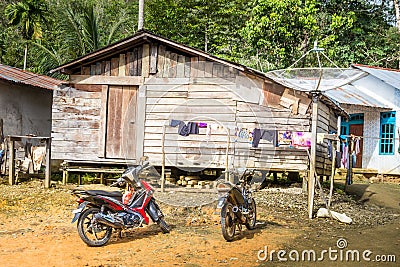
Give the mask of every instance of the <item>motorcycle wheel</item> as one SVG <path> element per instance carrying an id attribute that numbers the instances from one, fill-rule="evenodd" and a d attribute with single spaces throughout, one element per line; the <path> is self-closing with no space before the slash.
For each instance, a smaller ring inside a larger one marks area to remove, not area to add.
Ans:
<path id="1" fill-rule="evenodd" d="M 97 223 L 92 223 L 93 216 L 101 211 L 97 208 L 89 208 L 84 211 L 79 218 L 77 226 L 79 235 L 81 238 L 88 246 L 95 247 L 103 246 L 110 240 L 112 232 L 112 227 L 103 224 Z"/>
<path id="2" fill-rule="evenodd" d="M 233 206 L 230 202 L 226 202 L 221 211 L 221 220 L 222 234 L 226 241 L 232 241 L 234 238 L 236 226 L 235 218 L 235 214 L 233 211 Z"/>
<path id="3" fill-rule="evenodd" d="M 157 222 L 157 223 L 161 229 L 164 234 L 167 233 L 171 232 L 170 231 L 170 228 L 169 227 L 162 217 L 160 217 L 158 221 Z"/>
<path id="4" fill-rule="evenodd" d="M 256 220 L 256 204 L 254 200 L 255 199 L 251 199 L 251 202 L 249 206 L 249 213 L 245 224 L 247 229 L 251 230 L 255 228 Z"/>

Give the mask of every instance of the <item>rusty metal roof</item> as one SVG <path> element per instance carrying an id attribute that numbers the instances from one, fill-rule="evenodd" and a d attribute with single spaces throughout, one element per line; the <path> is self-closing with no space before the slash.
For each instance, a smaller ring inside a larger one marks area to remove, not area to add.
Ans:
<path id="1" fill-rule="evenodd" d="M 22 84 L 52 90 L 57 86 L 61 84 L 63 81 L 43 75 L 37 74 L 27 71 L 22 70 L 17 68 L 1 64 L 0 65 L 0 80 L 2 80 L 18 84 Z"/>

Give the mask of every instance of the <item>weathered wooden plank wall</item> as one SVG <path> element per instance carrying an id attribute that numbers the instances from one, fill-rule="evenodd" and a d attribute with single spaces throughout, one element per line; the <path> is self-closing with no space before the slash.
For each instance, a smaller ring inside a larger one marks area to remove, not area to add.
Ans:
<path id="1" fill-rule="evenodd" d="M 318 104 L 318 118 L 317 133 L 324 133 L 328 134 L 331 130 L 336 131 L 337 125 L 337 118 L 329 107 L 320 101 Z M 317 174 L 320 175 L 326 176 L 330 175 L 330 170 L 332 162 L 328 157 L 328 140 L 324 139 L 317 144 L 317 155 L 316 164 Z"/>
<path id="2" fill-rule="evenodd" d="M 53 105 L 52 110 L 53 114 L 52 123 L 52 159 L 71 159 L 94 160 L 98 158 L 99 148 L 99 132 L 101 121 L 101 102 L 102 86 L 78 86 L 79 90 L 71 87 L 58 88 L 54 90 Z"/>
<path id="3" fill-rule="evenodd" d="M 275 168 L 306 171 L 308 164 L 306 150 L 274 147 L 272 143 L 262 139 L 258 148 L 252 148 L 248 141 L 237 139 L 234 135 L 235 128 L 302 131 L 310 131 L 310 99 L 306 94 L 287 89 L 276 83 L 245 74 L 234 67 L 200 57 L 182 53 L 165 46 L 152 43 L 141 45 L 81 68 L 80 72 L 73 75 L 71 79 L 80 83 L 93 82 L 104 84 L 103 79 L 86 79 L 91 75 L 110 77 L 110 85 L 139 85 L 138 113 L 143 113 L 143 127 L 138 124 L 138 129 L 143 137 L 143 154 L 149 156 L 154 165 L 160 165 L 162 157 L 161 150 L 162 129 L 172 119 L 187 121 L 205 122 L 217 126 L 208 137 L 206 128 L 200 129 L 199 135 L 179 136 L 178 128 L 166 127 L 165 146 L 167 165 L 193 167 L 215 167 L 224 168 L 226 159 L 225 155 L 228 144 L 228 128 L 229 130 L 229 164 L 237 166 L 251 165 L 261 168 Z M 72 95 L 66 96 L 62 89 L 55 98 L 53 126 L 55 130 L 55 146 L 61 150 L 57 157 L 66 158 L 64 152 L 75 153 L 74 158 L 94 159 L 105 154 L 104 148 L 99 148 L 99 144 L 104 146 L 106 125 L 103 121 L 107 115 L 101 112 L 104 99 L 109 93 L 107 84 L 91 90 L 71 89 Z M 321 103 L 319 114 L 318 133 L 327 133 L 336 127 L 336 118 L 328 107 Z M 322 159 L 317 162 L 317 168 L 331 169 L 324 157 L 326 144 L 321 144 L 317 150 Z M 82 127 L 91 134 L 87 136 L 81 132 Z M 87 145 L 84 150 L 82 145 L 75 146 L 76 143 Z M 140 77 L 136 81 L 128 77 Z M 92 114 L 80 115 L 84 111 Z M 113 127 L 111 122 L 107 127 Z"/>

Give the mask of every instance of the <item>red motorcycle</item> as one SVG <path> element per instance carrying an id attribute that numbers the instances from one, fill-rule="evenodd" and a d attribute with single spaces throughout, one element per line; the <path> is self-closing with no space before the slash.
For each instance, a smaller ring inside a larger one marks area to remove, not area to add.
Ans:
<path id="1" fill-rule="evenodd" d="M 141 227 L 145 224 L 149 224 L 149 217 L 160 226 L 163 233 L 167 233 L 171 230 L 164 220 L 164 215 L 155 201 L 153 197 L 154 190 L 146 181 L 138 179 L 139 173 L 149 165 L 148 161 L 145 164 L 128 168 L 116 182 L 111 185 L 121 187 L 128 185 L 131 190 L 125 196 L 119 191 L 89 190 L 81 190 L 77 189 L 72 192 L 77 196 L 79 205 L 77 209 L 73 211 L 74 215 L 72 223 L 78 220 L 77 226 L 80 237 L 88 246 L 96 247 L 105 245 L 110 240 L 113 228 L 120 232 L 125 229 Z"/>

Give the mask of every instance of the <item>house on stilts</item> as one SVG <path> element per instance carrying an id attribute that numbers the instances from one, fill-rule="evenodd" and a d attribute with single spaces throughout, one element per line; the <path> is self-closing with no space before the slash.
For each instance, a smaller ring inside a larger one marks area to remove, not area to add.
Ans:
<path id="1" fill-rule="evenodd" d="M 148 156 L 152 165 L 159 167 L 163 165 L 171 171 L 171 176 L 177 176 L 184 172 L 202 175 L 219 175 L 223 170 L 246 166 L 269 172 L 307 172 L 309 167 L 307 133 L 311 132 L 311 95 L 282 85 L 270 79 L 264 73 L 220 58 L 141 29 L 132 36 L 71 61 L 51 71 L 69 75 L 69 80 L 54 91 L 52 127 L 52 159 L 66 164 L 67 168 L 73 171 L 73 164 L 85 163 L 100 164 L 136 164 L 141 157 Z M 328 97 L 322 95 L 318 113 L 318 133 L 328 133 L 337 131 L 338 115 L 345 115 L 344 111 Z M 318 175 L 331 175 L 331 162 L 328 157 L 326 140 L 319 140 L 316 165 Z"/>

